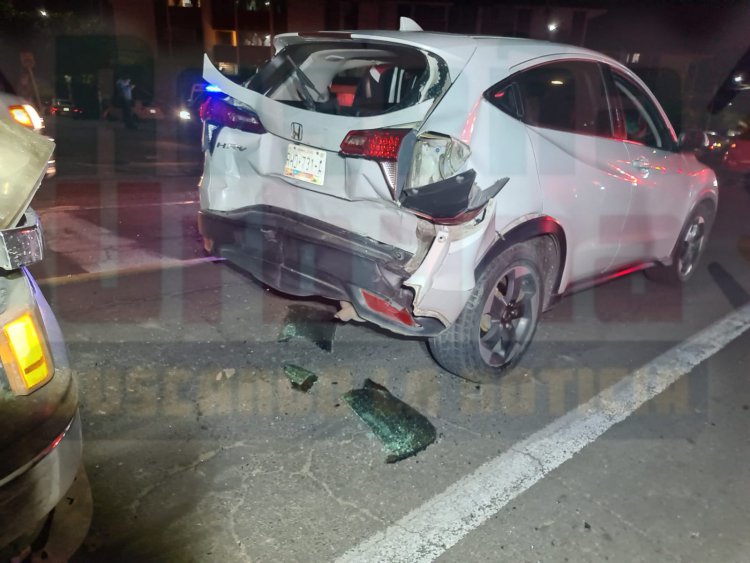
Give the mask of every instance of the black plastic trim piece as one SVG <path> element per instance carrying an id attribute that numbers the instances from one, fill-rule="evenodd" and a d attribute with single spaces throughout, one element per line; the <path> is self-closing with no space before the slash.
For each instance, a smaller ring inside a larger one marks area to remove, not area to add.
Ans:
<path id="1" fill-rule="evenodd" d="M 446 328 L 439 320 L 427 317 L 415 317 L 416 326 L 407 326 L 391 318 L 370 310 L 366 305 L 360 289 L 364 289 L 389 301 L 394 307 L 404 309 L 412 315 L 413 293 L 402 284 L 410 275 L 405 268 L 412 257 L 410 253 L 315 219 L 288 210 L 260 204 L 231 212 L 203 211 L 199 212 L 199 229 L 212 253 L 225 258 L 263 283 L 286 294 L 304 297 L 315 296 L 352 302 L 359 316 L 382 327 L 401 334 L 417 336 L 433 336 Z"/>
<path id="2" fill-rule="evenodd" d="M 401 195 L 401 202 L 404 207 L 434 218 L 446 218 L 453 217 L 467 210 L 469 203 L 469 196 L 476 177 L 476 173 L 473 169 L 455 176 L 418 188 L 406 188 Z"/>
<path id="3" fill-rule="evenodd" d="M 570 283 L 564 292 L 556 296 L 557 300 L 564 297 L 586 290 L 624 276 L 644 270 L 657 264 L 654 262 L 634 262 L 620 268 Z"/>

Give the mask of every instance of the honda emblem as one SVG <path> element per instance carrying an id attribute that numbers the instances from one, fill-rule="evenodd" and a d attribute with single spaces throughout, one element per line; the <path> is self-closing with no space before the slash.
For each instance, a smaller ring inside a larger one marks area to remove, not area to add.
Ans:
<path id="1" fill-rule="evenodd" d="M 296 141 L 302 141 L 303 129 L 301 124 L 293 121 L 292 126 L 292 139 Z"/>

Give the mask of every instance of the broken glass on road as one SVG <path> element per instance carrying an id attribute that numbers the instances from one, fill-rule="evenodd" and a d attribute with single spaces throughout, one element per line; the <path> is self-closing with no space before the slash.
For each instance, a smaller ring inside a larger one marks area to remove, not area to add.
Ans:
<path id="1" fill-rule="evenodd" d="M 292 384 L 292 388 L 307 392 L 318 379 L 316 374 L 302 367 L 291 364 L 284 364 L 283 369 L 285 374 Z"/>
<path id="2" fill-rule="evenodd" d="M 278 342 L 286 342 L 296 338 L 300 338 L 308 340 L 324 351 L 331 352 L 337 324 L 333 320 L 333 316 L 330 312 L 317 308 L 301 305 L 294 305 L 289 307 L 284 321 L 284 325 L 278 337 Z"/>
<path id="3" fill-rule="evenodd" d="M 394 396 L 383 386 L 366 379 L 362 388 L 349 391 L 342 398 L 383 443 L 390 454 L 386 459 L 386 463 L 393 463 L 411 456 L 424 449 L 436 440 L 436 429 L 429 420 L 415 409 Z"/>

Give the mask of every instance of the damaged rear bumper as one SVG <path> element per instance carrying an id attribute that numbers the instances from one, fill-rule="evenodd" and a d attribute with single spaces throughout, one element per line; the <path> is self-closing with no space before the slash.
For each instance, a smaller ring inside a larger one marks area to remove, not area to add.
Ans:
<path id="1" fill-rule="evenodd" d="M 223 257 L 267 285 L 287 294 L 298 296 L 319 296 L 334 300 L 351 302 L 361 318 L 399 334 L 428 337 L 439 334 L 446 328 L 439 320 L 428 317 L 413 317 L 412 312 L 413 292 L 402 285 L 411 275 L 406 268 L 413 255 L 403 250 L 288 210 L 265 205 L 259 205 L 228 212 L 202 210 L 199 215 L 199 228 L 208 251 L 215 255 Z"/>

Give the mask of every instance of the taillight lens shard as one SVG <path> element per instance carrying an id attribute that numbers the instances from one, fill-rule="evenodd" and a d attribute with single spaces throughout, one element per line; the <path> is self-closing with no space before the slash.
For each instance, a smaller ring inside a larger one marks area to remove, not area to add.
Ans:
<path id="1" fill-rule="evenodd" d="M 446 180 L 458 174 L 464 167 L 471 153 L 470 147 L 461 141 L 451 137 L 428 133 L 419 136 L 415 145 L 408 183 L 408 187 L 415 188 Z"/>
<path id="2" fill-rule="evenodd" d="M 356 156 L 381 161 L 396 162 L 402 140 L 412 129 L 374 129 L 372 130 L 355 130 L 348 133 L 340 145 L 340 153 L 346 156 Z"/>
<path id="3" fill-rule="evenodd" d="M 210 98 L 200 106 L 200 117 L 202 121 L 229 127 L 247 132 L 259 134 L 265 133 L 266 131 L 257 114 L 251 110 L 237 107 L 224 100 L 214 98 Z"/>

